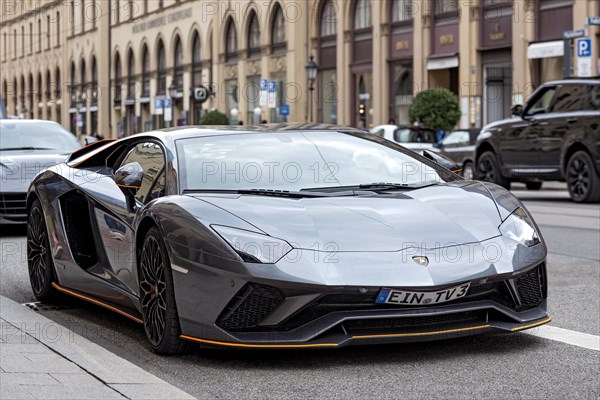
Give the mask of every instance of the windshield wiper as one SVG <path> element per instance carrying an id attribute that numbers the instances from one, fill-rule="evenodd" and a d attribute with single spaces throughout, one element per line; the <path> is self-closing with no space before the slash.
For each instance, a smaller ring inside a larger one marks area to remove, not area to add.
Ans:
<path id="1" fill-rule="evenodd" d="M 408 189 L 418 189 L 439 184 L 436 182 L 422 182 L 415 184 L 393 183 L 377 182 L 372 183 L 367 183 L 355 185 L 343 186 L 321 187 L 309 188 L 301 189 L 301 191 L 318 191 L 320 190 L 329 192 L 339 190 L 345 191 L 354 190 L 370 190 L 374 191 L 381 190 Z"/>
<path id="2" fill-rule="evenodd" d="M 28 150 L 54 150 L 50 148 L 45 148 L 28 146 L 26 147 L 16 147 L 4 148 L 0 148 L 0 151 L 9 151 Z"/>
<path id="3" fill-rule="evenodd" d="M 316 192 L 276 190 L 264 189 L 232 189 L 234 190 L 226 189 L 184 189 L 182 194 L 201 193 L 218 193 L 231 194 L 254 195 L 264 196 L 283 197 L 293 198 L 322 197 L 331 196 L 331 193 L 320 193 Z"/>

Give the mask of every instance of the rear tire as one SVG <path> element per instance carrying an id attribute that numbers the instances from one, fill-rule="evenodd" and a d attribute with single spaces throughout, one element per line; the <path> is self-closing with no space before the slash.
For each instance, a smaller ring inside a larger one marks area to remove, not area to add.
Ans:
<path id="1" fill-rule="evenodd" d="M 542 188 L 543 182 L 526 182 L 526 186 L 527 190 L 536 191 L 540 190 Z"/>
<path id="2" fill-rule="evenodd" d="M 491 182 L 503 187 L 508 190 L 510 189 L 510 182 L 502 176 L 500 170 L 499 165 L 497 161 L 496 156 L 492 151 L 485 151 L 479 158 L 477 162 L 477 179 L 484 181 Z"/>
<path id="3" fill-rule="evenodd" d="M 176 306 L 171 267 L 166 247 L 157 227 L 152 227 L 147 233 L 144 240 L 139 261 L 140 300 L 144 324 L 144 328 L 149 345 L 154 352 L 165 355 L 172 355 L 180 353 L 184 350 L 185 342 L 180 338 L 181 332 L 178 314 Z"/>
<path id="4" fill-rule="evenodd" d="M 581 150 L 574 153 L 568 161 L 565 175 L 571 199 L 576 202 L 587 203 L 593 202 L 595 203 L 600 201 L 600 178 L 597 173 L 592 159 L 586 151 Z"/>
<path id="5" fill-rule="evenodd" d="M 61 298 L 60 293 L 51 285 L 56 279 L 54 266 L 48 236 L 43 210 L 39 200 L 35 199 L 29 212 L 27 228 L 27 246 L 28 270 L 33 293 L 38 300 L 42 302 L 52 302 Z"/>

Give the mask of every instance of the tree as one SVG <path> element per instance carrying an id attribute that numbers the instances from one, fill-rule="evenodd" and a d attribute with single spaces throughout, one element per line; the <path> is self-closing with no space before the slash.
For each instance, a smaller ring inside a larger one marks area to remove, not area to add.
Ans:
<path id="1" fill-rule="evenodd" d="M 461 116 L 460 106 L 457 98 L 452 92 L 446 89 L 429 89 L 421 92 L 416 95 L 413 103 L 409 109 L 409 118 L 411 123 L 419 122 L 419 125 L 435 129 L 436 131 L 441 130 L 450 131 L 456 126 Z"/>
<path id="2" fill-rule="evenodd" d="M 229 124 L 229 120 L 227 116 L 225 114 L 215 110 L 216 111 L 211 111 L 205 114 L 201 121 L 200 122 L 201 125 L 227 125 Z"/>

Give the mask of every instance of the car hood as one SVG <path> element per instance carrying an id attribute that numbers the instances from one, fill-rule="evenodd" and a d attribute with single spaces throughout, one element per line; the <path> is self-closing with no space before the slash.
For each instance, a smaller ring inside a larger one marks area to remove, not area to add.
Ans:
<path id="1" fill-rule="evenodd" d="M 476 243 L 499 235 L 500 216 L 495 202 L 486 187 L 477 182 L 461 181 L 451 184 L 439 185 L 385 195 L 308 198 L 298 199 L 250 195 L 232 196 L 194 196 L 239 217 L 269 235 L 286 240 L 296 248 L 341 252 L 360 251 L 397 251 L 412 247 L 418 247 L 431 249 L 468 243 Z"/>
<path id="2" fill-rule="evenodd" d="M 40 171 L 63 162 L 67 158 L 68 153 L 59 154 L 55 151 L 43 150 L 31 150 L 27 151 L 2 151 L 0 155 L 0 164 L 2 181 L 10 185 L 10 189 L 3 189 L 3 191 L 12 191 L 23 192 L 27 191 L 29 184 Z"/>

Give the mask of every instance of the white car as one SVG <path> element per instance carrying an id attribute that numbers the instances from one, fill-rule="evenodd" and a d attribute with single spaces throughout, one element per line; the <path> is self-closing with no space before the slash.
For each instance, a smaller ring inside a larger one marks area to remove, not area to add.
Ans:
<path id="1" fill-rule="evenodd" d="M 421 150 L 431 150 L 434 143 L 436 143 L 436 138 L 435 131 L 432 129 L 422 127 L 406 125 L 386 125 L 378 125 L 369 132 L 391 141 L 397 142 L 405 147 L 414 151 Z"/>

